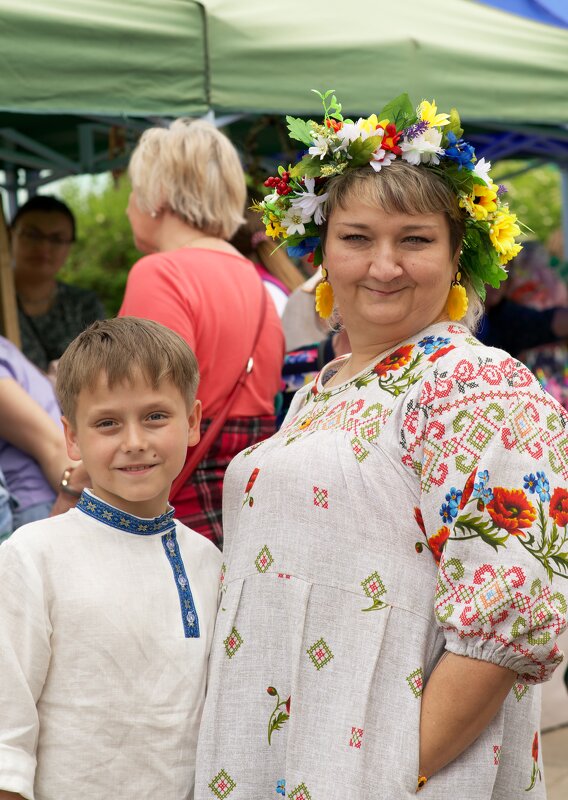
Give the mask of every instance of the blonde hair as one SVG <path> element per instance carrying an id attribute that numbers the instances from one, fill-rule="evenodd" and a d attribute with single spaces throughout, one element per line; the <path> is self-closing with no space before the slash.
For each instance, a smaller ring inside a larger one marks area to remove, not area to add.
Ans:
<path id="1" fill-rule="evenodd" d="M 361 202 L 372 207 L 380 207 L 388 213 L 400 213 L 412 215 L 427 213 L 443 213 L 448 221 L 450 252 L 452 256 L 460 249 L 465 231 L 465 212 L 460 208 L 457 196 L 442 178 L 430 168 L 422 168 L 411 165 L 401 160 L 396 160 L 378 173 L 366 166 L 348 171 L 330 180 L 326 189 L 328 193 L 324 211 L 327 220 L 337 207 L 345 208 L 351 198 L 355 197 Z M 474 331 L 483 313 L 483 303 L 467 274 L 462 272 L 462 283 L 468 295 L 468 310 L 461 323 Z M 327 230 L 327 221 L 319 228 L 324 250 Z"/>
<path id="2" fill-rule="evenodd" d="M 77 399 L 82 389 L 93 389 L 101 374 L 105 374 L 110 390 L 115 385 L 124 381 L 133 382 L 136 371 L 140 370 L 154 390 L 165 380 L 170 380 L 182 395 L 189 410 L 195 400 L 199 379 L 199 369 L 195 355 L 185 341 L 177 334 L 159 323 L 134 317 L 122 317 L 95 322 L 72 341 L 59 361 L 57 373 L 56 392 L 63 414 L 74 423 Z"/>
<path id="3" fill-rule="evenodd" d="M 227 137 L 213 125 L 204 120 L 183 118 L 174 121 L 169 128 L 150 128 L 143 133 L 131 157 L 129 168 L 129 174 L 138 204 L 144 213 L 155 213 L 167 208 L 188 224 L 208 235 L 228 240 L 242 223 L 246 194 L 245 178 L 237 152 Z"/>

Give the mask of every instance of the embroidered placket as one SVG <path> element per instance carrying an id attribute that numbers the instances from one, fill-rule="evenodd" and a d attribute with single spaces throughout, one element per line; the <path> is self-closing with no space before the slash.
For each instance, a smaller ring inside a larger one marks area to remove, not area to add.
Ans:
<path id="1" fill-rule="evenodd" d="M 200 638 L 199 622 L 184 564 L 181 555 L 176 537 L 174 515 L 173 509 L 160 516 L 153 519 L 143 519 L 119 510 L 101 500 L 88 492 L 84 490 L 77 504 L 77 509 L 87 515 L 109 526 L 125 532 L 137 535 L 146 536 L 161 534 L 161 540 L 167 557 L 172 569 L 180 601 L 181 611 L 185 638 Z"/>
<path id="2" fill-rule="evenodd" d="M 162 536 L 162 543 L 173 572 L 180 600 L 183 627 L 186 638 L 200 638 L 199 622 L 191 590 L 177 541 L 175 528 Z"/>

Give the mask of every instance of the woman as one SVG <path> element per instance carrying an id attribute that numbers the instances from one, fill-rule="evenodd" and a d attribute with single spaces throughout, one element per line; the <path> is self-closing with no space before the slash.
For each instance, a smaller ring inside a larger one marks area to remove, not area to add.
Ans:
<path id="1" fill-rule="evenodd" d="M 23 353 L 40 369 L 47 372 L 52 362 L 57 361 L 73 338 L 94 321 L 105 317 L 104 308 L 94 292 L 58 281 L 57 276 L 68 257 L 72 244 L 75 240 L 75 219 L 68 205 L 53 197 L 39 195 L 30 199 L 18 210 L 11 224 L 11 244 Z"/>
<path id="2" fill-rule="evenodd" d="M 60 420 L 61 414 L 51 383 L 13 344 L 0 336 L 0 469 L 5 480 L 5 488 L 10 494 L 10 513 L 0 530 L 0 542 L 23 524 L 48 517 L 60 486 L 60 478 L 69 464 Z"/>
<path id="3" fill-rule="evenodd" d="M 325 366 L 313 383 L 298 392 L 280 432 L 238 456 L 227 471 L 224 496 L 225 570 L 198 753 L 196 799 L 289 797 L 294 800 L 403 799 L 419 791 L 436 800 L 517 800 L 522 796 L 544 797 L 539 748 L 539 682 L 547 679 L 562 659 L 554 640 L 565 625 L 568 554 L 568 465 L 563 448 L 567 418 L 526 369 L 503 352 L 482 346 L 469 330 L 482 304 L 474 287 L 506 277 L 502 266 L 518 249 L 513 240 L 519 229 L 487 171 L 461 136 L 457 114 L 439 116 L 433 103 L 422 102 L 416 112 L 404 95 L 374 116 L 351 123 L 326 103 L 324 124 L 292 120 L 292 130 L 311 150 L 292 170 L 287 194 L 271 194 L 264 202 L 265 221 L 280 225 L 293 247 L 312 238 L 317 263 L 322 245 L 325 282 L 318 288 L 318 306 L 331 310 L 330 284 L 353 352 Z"/>
<path id="4" fill-rule="evenodd" d="M 176 120 L 169 129 L 155 128 L 145 131 L 132 157 L 129 170 L 133 188 L 127 211 L 137 247 L 148 255 L 136 263 L 130 272 L 120 314 L 152 319 L 173 329 L 187 341 L 197 355 L 201 376 L 198 394 L 203 409 L 202 436 L 221 414 L 226 416 L 223 426 L 183 486 L 170 497 L 180 520 L 222 546 L 221 493 L 224 472 L 230 460 L 241 448 L 255 444 L 275 432 L 274 399 L 279 389 L 284 340 L 278 316 L 252 263 L 240 255 L 228 241 L 242 222 L 246 191 L 244 177 L 237 153 L 227 138 L 206 121 Z M 254 361 L 252 372 L 243 378 L 245 367 L 252 356 Z M 237 396 L 230 398 L 238 380 L 244 383 Z"/>

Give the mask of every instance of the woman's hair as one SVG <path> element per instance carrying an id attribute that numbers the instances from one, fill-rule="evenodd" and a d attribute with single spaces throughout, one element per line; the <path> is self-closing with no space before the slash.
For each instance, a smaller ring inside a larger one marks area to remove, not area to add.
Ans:
<path id="1" fill-rule="evenodd" d="M 72 341 L 58 362 L 56 392 L 63 414 L 74 424 L 78 397 L 82 389 L 93 389 L 101 375 L 105 374 L 109 389 L 120 382 L 133 380 L 137 371 L 141 371 L 150 385 L 155 389 L 165 380 L 171 381 L 181 394 L 189 409 L 195 398 L 199 381 L 199 369 L 195 355 L 186 342 L 175 332 L 154 321 L 127 316 L 95 322 Z"/>
<path id="2" fill-rule="evenodd" d="M 51 213 L 58 213 L 63 215 L 69 220 L 72 230 L 72 240 L 75 241 L 76 235 L 76 224 L 74 215 L 70 208 L 62 201 L 52 196 L 44 195 L 37 195 L 31 198 L 18 209 L 11 222 L 10 227 L 13 231 L 18 222 L 27 214 L 32 212 Z"/>
<path id="3" fill-rule="evenodd" d="M 305 277 L 292 261 L 287 254 L 285 246 L 280 247 L 265 234 L 265 227 L 257 213 L 248 208 L 245 213 L 245 222 L 236 232 L 231 241 L 234 247 L 245 256 L 252 260 L 256 259 L 268 272 L 283 283 L 290 292 L 304 283 Z M 249 198 L 249 203 L 253 202 L 253 198 Z"/>
<path id="4" fill-rule="evenodd" d="M 444 213 L 448 222 L 450 252 L 452 256 L 460 249 L 465 231 L 465 212 L 460 208 L 457 197 L 445 181 L 430 168 L 421 168 L 397 159 L 377 173 L 366 165 L 360 168 L 351 170 L 330 180 L 326 189 L 328 195 L 325 205 L 326 220 L 319 229 L 324 252 L 328 220 L 337 207 L 346 208 L 350 200 L 355 197 L 361 202 L 372 207 L 380 207 L 388 213 L 418 214 L 433 213 Z M 468 295 L 469 308 L 462 322 L 473 331 L 483 313 L 483 304 L 466 273 L 462 272 L 462 283 Z"/>
<path id="5" fill-rule="evenodd" d="M 132 155 L 129 166 L 129 174 L 139 207 L 146 213 L 155 213 L 168 208 L 184 221 L 207 235 L 230 239 L 243 220 L 243 213 L 246 196 L 245 178 L 237 152 L 227 137 L 211 124 L 203 120 L 184 119 L 175 120 L 169 128 L 150 128 L 143 133 Z"/>

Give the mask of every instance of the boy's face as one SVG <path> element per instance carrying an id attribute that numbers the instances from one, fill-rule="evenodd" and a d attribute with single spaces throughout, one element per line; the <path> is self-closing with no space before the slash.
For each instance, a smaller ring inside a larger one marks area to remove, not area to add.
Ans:
<path id="1" fill-rule="evenodd" d="M 68 456 L 72 459 L 82 459 L 91 480 L 93 492 L 102 500 L 128 513 L 142 517 L 155 517 L 166 511 L 171 484 L 183 467 L 188 446 L 198 444 L 202 404 L 197 400 L 189 411 L 185 399 L 171 381 L 165 380 L 154 390 L 139 370 L 131 382 L 125 381 L 109 389 L 106 374 L 100 374 L 94 389 L 83 389 L 78 396 L 74 424 L 63 417 Z"/>

